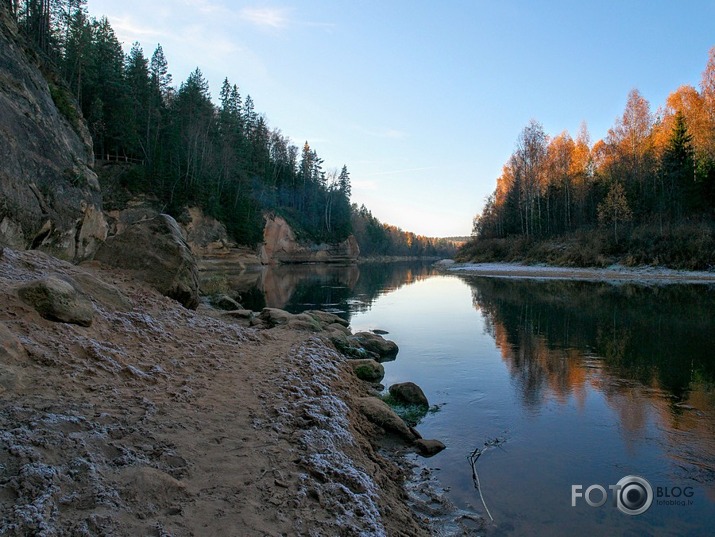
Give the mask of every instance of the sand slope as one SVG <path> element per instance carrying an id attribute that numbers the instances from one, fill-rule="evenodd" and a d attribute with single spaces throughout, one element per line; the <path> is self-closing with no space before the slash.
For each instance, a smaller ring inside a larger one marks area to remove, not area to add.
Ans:
<path id="1" fill-rule="evenodd" d="M 429 535 L 405 504 L 400 468 L 377 453 L 371 442 L 372 427 L 351 407 L 367 388 L 354 378 L 343 358 L 316 334 L 278 329 L 260 331 L 239 327 L 201 306 L 195 313 L 114 271 L 71 265 L 37 252 L 17 252 L 4 249 L 0 262 L 0 535 L 172 535 L 176 536 L 329 535 Z M 90 327 L 48 321 L 18 298 L 16 290 L 21 283 L 50 275 L 71 279 L 92 301 L 95 316 Z"/>

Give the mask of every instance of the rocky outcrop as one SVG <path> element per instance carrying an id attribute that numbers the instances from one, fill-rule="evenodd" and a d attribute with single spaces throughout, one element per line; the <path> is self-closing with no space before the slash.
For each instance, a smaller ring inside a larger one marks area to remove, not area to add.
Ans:
<path id="1" fill-rule="evenodd" d="M 198 270 L 195 259 L 182 235 L 180 228 L 174 219 L 168 215 L 162 214 L 152 218 L 139 221 L 127 226 L 121 233 L 109 238 L 98 250 L 95 256 L 96 260 L 108 266 L 128 270 L 137 278 L 148 283 L 162 294 L 176 300 L 189 309 L 196 309 L 199 302 L 199 287 Z"/>
<path id="2" fill-rule="evenodd" d="M 0 10 L 0 141 L 0 242 L 17 249 L 39 249 L 65 260 L 79 261 L 90 258 L 107 233 L 107 225 L 101 209 L 101 197 L 99 183 L 93 170 L 94 160 L 90 136 L 66 89 L 61 84 L 47 81 L 36 64 L 27 54 L 14 22 L 6 13 Z M 62 112 L 56 106 L 53 96 L 63 101 Z"/>
<path id="3" fill-rule="evenodd" d="M 335 244 L 300 244 L 296 238 L 295 233 L 285 219 L 279 216 L 271 215 L 266 217 L 263 243 L 260 249 L 259 258 L 263 264 L 298 263 L 354 263 L 359 255 L 359 246 L 354 236 L 349 236 L 345 241 Z"/>
<path id="4" fill-rule="evenodd" d="M 229 240 L 227 230 L 225 225 L 212 217 L 205 215 L 200 208 L 187 208 L 188 220 L 184 226 L 186 233 L 186 239 L 192 251 L 196 256 L 203 257 L 224 256 L 228 254 L 233 245 Z"/>

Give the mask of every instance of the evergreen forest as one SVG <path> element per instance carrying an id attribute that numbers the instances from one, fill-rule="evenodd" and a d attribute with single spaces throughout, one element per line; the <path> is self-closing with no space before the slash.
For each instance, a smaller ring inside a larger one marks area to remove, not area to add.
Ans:
<path id="1" fill-rule="evenodd" d="M 350 173 L 344 164 L 340 169 L 330 169 L 307 141 L 299 148 L 277 128 L 270 128 L 263 114 L 257 112 L 253 98 L 240 92 L 239 86 L 225 78 L 220 89 L 218 105 L 212 102 L 208 83 L 198 66 L 182 83 L 175 85 L 161 44 L 148 56 L 136 42 L 127 55 L 107 19 L 89 17 L 85 0 L 1 0 L 14 16 L 26 38 L 42 60 L 57 108 L 75 125 L 84 120 L 90 130 L 97 162 L 113 172 L 100 173 L 107 208 L 119 207 L 131 197 L 144 196 L 151 199 L 157 207 L 180 220 L 187 206 L 195 206 L 224 223 L 233 241 L 250 246 L 261 243 L 265 214 L 274 213 L 285 217 L 301 238 L 316 242 L 339 242 L 354 233 L 364 256 L 450 256 L 456 249 L 450 241 L 419 236 L 380 222 L 363 206 L 351 205 Z"/>

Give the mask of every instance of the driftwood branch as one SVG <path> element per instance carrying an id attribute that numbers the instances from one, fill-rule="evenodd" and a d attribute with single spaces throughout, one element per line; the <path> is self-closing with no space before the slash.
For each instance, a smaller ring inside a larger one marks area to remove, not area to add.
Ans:
<path id="1" fill-rule="evenodd" d="M 476 462 L 483 453 L 489 449 L 499 447 L 506 442 L 506 438 L 495 438 L 485 442 L 483 448 L 476 448 L 468 458 L 472 471 L 472 478 L 475 487 L 479 493 L 481 501 L 487 514 L 493 523 L 494 519 L 489 510 L 484 499 L 483 493 L 476 466 Z"/>

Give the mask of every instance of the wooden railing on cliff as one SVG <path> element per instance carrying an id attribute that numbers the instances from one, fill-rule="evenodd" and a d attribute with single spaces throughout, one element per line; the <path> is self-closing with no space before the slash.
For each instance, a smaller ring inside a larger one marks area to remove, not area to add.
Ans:
<path id="1" fill-rule="evenodd" d="M 95 157 L 98 165 L 116 163 L 129 163 L 133 164 L 144 165 L 145 160 L 129 157 L 125 155 L 115 155 L 107 154 L 107 155 Z"/>

